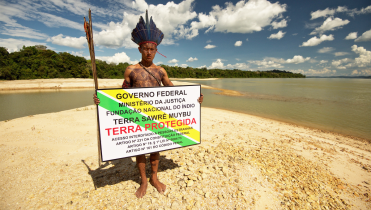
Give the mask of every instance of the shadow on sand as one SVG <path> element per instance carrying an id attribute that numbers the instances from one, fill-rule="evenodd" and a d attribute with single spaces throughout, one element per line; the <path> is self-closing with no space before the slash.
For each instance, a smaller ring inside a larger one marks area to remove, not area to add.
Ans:
<path id="1" fill-rule="evenodd" d="M 114 185 L 123 181 L 131 180 L 136 182 L 140 185 L 140 180 L 139 171 L 136 166 L 136 162 L 132 161 L 132 158 L 126 158 L 117 160 L 104 162 L 100 167 L 92 171 L 89 166 L 84 160 L 80 160 L 84 163 L 88 170 L 89 175 L 91 176 L 95 187 L 95 189 L 109 185 Z M 160 156 L 159 163 L 159 167 L 158 172 L 164 171 L 169 169 L 172 170 L 180 166 L 170 159 L 166 159 L 165 156 Z M 146 175 L 149 179 L 151 172 L 151 165 L 149 161 L 149 154 L 146 158 Z M 112 167 L 105 168 L 109 166 Z"/>

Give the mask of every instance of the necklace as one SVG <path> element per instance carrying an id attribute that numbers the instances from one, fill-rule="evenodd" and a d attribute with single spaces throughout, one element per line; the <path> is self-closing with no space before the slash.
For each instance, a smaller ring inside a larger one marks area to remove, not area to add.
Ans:
<path id="1" fill-rule="evenodd" d="M 161 82 L 148 70 L 146 68 L 140 61 L 139 64 L 145 71 L 146 71 L 156 80 L 159 85 L 160 86 L 161 86 Z"/>

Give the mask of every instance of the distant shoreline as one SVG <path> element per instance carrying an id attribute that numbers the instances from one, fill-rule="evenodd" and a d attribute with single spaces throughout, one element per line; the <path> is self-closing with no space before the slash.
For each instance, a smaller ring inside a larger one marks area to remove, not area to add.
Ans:
<path id="1" fill-rule="evenodd" d="M 0 91 L 7 91 L 30 90 L 46 90 L 73 89 L 94 89 L 94 79 L 74 78 L 67 78 L 61 79 L 57 78 L 55 79 L 43 79 L 21 80 L 0 80 Z M 124 79 L 98 79 L 98 84 L 99 88 L 121 88 L 123 83 Z M 181 79 L 172 79 L 175 86 L 176 85 L 187 85 L 195 83 L 183 82 L 179 82 L 175 80 L 183 80 Z"/>
<path id="2" fill-rule="evenodd" d="M 337 78 L 352 79 L 371 79 L 371 76 L 327 76 L 329 77 L 323 76 L 308 76 L 305 78 Z"/>
<path id="3" fill-rule="evenodd" d="M 67 91 L 87 89 L 94 89 L 94 83 L 93 79 L 71 78 L 66 79 L 40 79 L 24 80 L 20 80 L 0 81 L 0 93 L 10 93 L 22 91 L 30 92 L 37 91 L 46 91 L 63 90 Z M 122 83 L 125 79 L 98 79 L 98 84 L 99 88 L 121 88 Z M 189 78 L 169 78 L 175 86 L 184 85 L 192 85 L 196 83 L 189 83 L 191 82 L 179 81 L 180 80 L 217 80 L 218 78 L 199 79 Z M 205 85 L 201 85 L 202 88 L 209 89 L 213 89 L 221 91 L 216 93 L 217 94 L 235 96 L 239 96 L 243 95 L 240 92 L 236 91 L 217 88 Z"/>

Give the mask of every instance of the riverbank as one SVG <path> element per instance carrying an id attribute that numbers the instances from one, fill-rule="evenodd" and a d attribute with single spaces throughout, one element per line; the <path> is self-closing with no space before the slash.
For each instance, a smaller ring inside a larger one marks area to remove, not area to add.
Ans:
<path id="1" fill-rule="evenodd" d="M 312 208 L 319 209 L 370 209 L 371 165 L 371 145 L 364 141 L 359 141 L 343 136 L 249 115 L 224 110 L 202 107 L 202 145 L 161 152 L 159 178 L 168 186 L 165 195 L 161 195 L 150 185 L 143 199 L 137 199 L 134 194 L 139 185 L 138 171 L 135 167 L 135 158 L 128 158 L 107 163 L 98 169 L 97 161 L 96 114 L 95 105 L 76 109 L 53 113 L 31 116 L 0 122 L 0 176 L 0 209 L 53 209 L 57 208 L 70 209 L 123 209 L 183 209 L 187 208 L 232 209 L 266 209 L 284 209 L 295 206 L 296 209 Z"/>
<path id="2" fill-rule="evenodd" d="M 72 78 L 67 79 L 45 79 L 23 80 L 4 80 L 0 81 L 0 93 L 15 93 L 15 91 L 19 92 L 20 91 L 25 92 L 42 91 L 65 90 L 69 91 L 74 90 L 90 89 L 94 89 L 94 79 Z M 109 88 L 122 88 L 123 79 L 98 79 L 98 85 L 100 89 Z M 215 88 L 210 86 L 205 85 L 201 85 L 202 88 L 220 90 L 216 94 L 235 96 L 243 96 L 240 92 L 232 90 L 227 90 L 219 88 Z M 190 79 L 195 80 L 217 80 L 217 78 L 200 79 L 188 78 L 169 78 L 175 86 L 182 85 L 192 85 L 195 83 L 185 82 L 185 81 Z"/>
<path id="3" fill-rule="evenodd" d="M 59 89 L 63 90 L 78 89 L 94 89 L 94 79 L 72 78 L 66 79 L 45 79 L 23 80 L 0 80 L 0 91 L 8 91 L 29 90 L 48 90 Z M 98 85 L 100 89 L 109 88 L 122 88 L 123 79 L 98 79 Z M 174 81 L 174 85 L 188 85 L 193 83 Z M 181 80 L 183 79 L 178 79 Z"/>

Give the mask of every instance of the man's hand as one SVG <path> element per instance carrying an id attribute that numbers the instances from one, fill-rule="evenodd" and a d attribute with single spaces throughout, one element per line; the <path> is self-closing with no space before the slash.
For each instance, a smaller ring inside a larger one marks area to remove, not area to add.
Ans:
<path id="1" fill-rule="evenodd" d="M 203 94 L 201 92 L 201 96 L 196 100 L 201 104 L 203 101 Z"/>
<path id="2" fill-rule="evenodd" d="M 99 105 L 100 101 L 97 97 L 97 95 L 95 94 L 93 94 L 94 98 L 93 96 L 94 102 L 96 105 Z"/>

